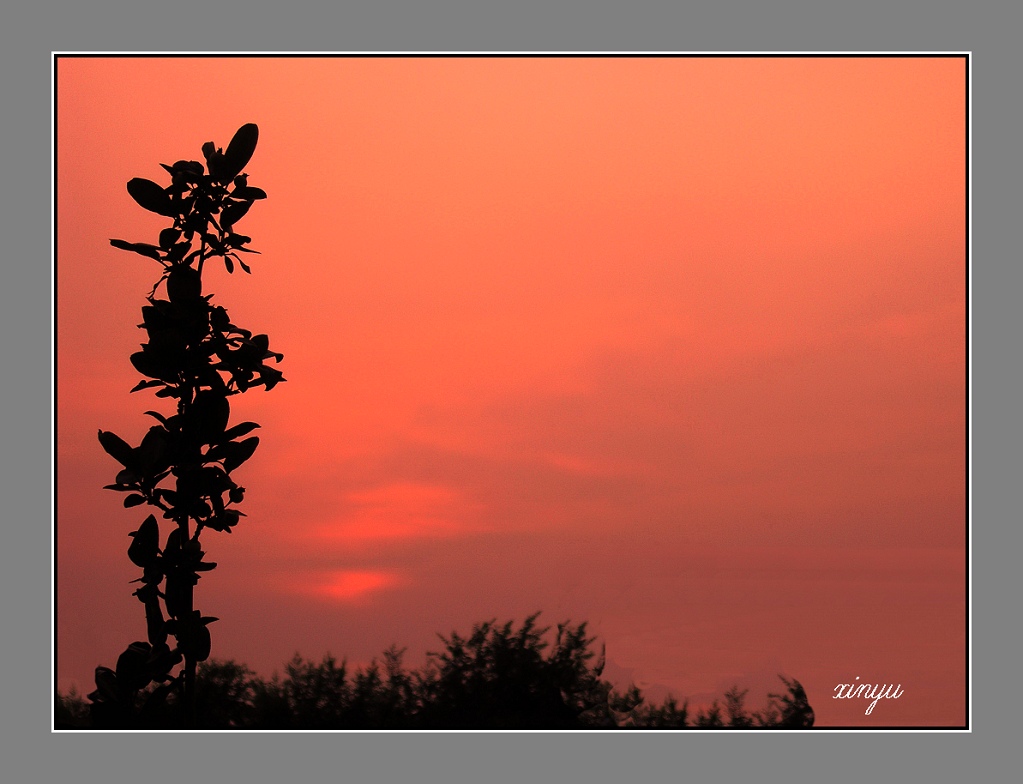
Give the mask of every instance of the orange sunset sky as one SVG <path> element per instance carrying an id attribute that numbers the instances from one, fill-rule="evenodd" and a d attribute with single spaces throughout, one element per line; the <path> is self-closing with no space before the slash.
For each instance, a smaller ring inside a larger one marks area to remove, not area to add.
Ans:
<path id="1" fill-rule="evenodd" d="M 750 685 L 754 706 L 782 672 L 803 682 L 821 725 L 962 725 L 966 720 L 966 61 L 964 57 L 59 58 L 56 71 L 56 646 L 58 687 L 90 691 L 92 671 L 146 633 L 126 536 L 146 515 L 104 489 L 118 469 L 96 441 L 101 428 L 137 444 L 151 421 L 142 411 L 169 407 L 149 392 L 127 393 L 140 378 L 127 359 L 143 340 L 139 309 L 162 271 L 155 261 L 111 248 L 109 238 L 152 243 L 168 220 L 139 209 L 124 188 L 133 176 L 168 182 L 158 164 L 197 158 L 208 139 L 223 147 L 242 123 L 258 123 L 261 139 L 246 172 L 267 194 L 238 225 L 263 255 L 250 257 L 253 275 L 214 270 L 205 286 L 241 326 L 269 334 L 288 383 L 232 399 L 232 421 L 258 420 L 261 448 L 235 475 L 248 491 L 236 532 L 202 536 L 215 569 L 197 586 L 196 605 L 221 620 L 212 626 L 214 657 L 238 659 L 267 676 L 297 653 L 318 659 L 328 651 L 362 664 L 396 641 L 416 667 L 444 633 L 493 617 L 585 621 L 607 647 L 609 677 L 697 700 L 739 683 Z M 859 676 L 863 682 L 900 682 L 906 694 L 865 714 L 862 700 L 831 700 L 834 686 Z"/>

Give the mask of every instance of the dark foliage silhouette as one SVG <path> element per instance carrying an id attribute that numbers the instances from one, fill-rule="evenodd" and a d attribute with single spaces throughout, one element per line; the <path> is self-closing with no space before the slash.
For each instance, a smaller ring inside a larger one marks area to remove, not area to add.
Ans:
<path id="1" fill-rule="evenodd" d="M 264 191 L 250 185 L 244 172 L 259 139 L 256 124 L 242 125 L 224 151 L 208 141 L 202 148 L 205 164 L 189 159 L 161 165 L 172 181 L 166 187 L 139 177 L 127 182 L 128 193 L 142 208 L 171 220 L 154 244 L 111 239 L 112 246 L 158 262 L 163 271 L 142 309 L 142 325 L 148 339 L 129 361 L 144 378 L 131 391 L 154 390 L 156 397 L 175 403 L 171 412 L 146 411 L 156 422 L 134 447 L 112 432 L 99 430 L 100 445 L 122 466 L 108 489 L 124 493 L 124 508 L 146 505 L 155 509 L 131 535 L 128 558 L 143 571 L 135 595 L 145 608 L 146 640 L 131 643 L 119 657 L 115 668 L 97 667 L 96 690 L 89 695 L 94 726 L 165 724 L 174 710 L 183 726 L 193 725 L 197 712 L 196 667 L 211 655 L 209 624 L 218 619 L 203 615 L 194 605 L 194 588 L 201 575 L 217 565 L 205 560 L 199 537 L 205 529 L 229 533 L 244 515 L 238 508 L 246 491 L 235 480 L 232 473 L 253 455 L 260 439 L 249 434 L 259 426 L 255 421 L 230 425 L 230 397 L 258 386 L 269 390 L 285 379 L 279 371 L 266 363 L 284 358 L 269 349 L 268 337 L 234 325 L 225 309 L 203 291 L 204 265 L 218 258 L 232 274 L 236 264 L 247 273 L 252 271 L 239 254 L 257 254 L 248 245 L 250 238 L 237 232 L 235 227 L 256 201 L 267 197 Z M 171 527 L 165 537 L 160 523 Z"/>
<path id="2" fill-rule="evenodd" d="M 659 705 L 647 705 L 642 691 L 634 685 L 619 693 L 602 677 L 604 656 L 591 650 L 594 640 L 586 635 L 586 624 L 560 623 L 554 631 L 536 626 L 537 614 L 519 624 L 490 621 L 475 625 L 469 635 L 440 636 L 444 649 L 429 654 L 425 665 L 417 670 L 405 669 L 402 650 L 393 646 L 367 667 L 353 671 L 329 654 L 318 663 L 295 656 L 281 674 L 265 680 L 238 663 L 209 659 L 199 664 L 195 690 L 196 728 L 212 730 L 248 729 L 287 730 L 404 729 L 527 729 L 593 730 L 623 728 L 678 729 L 799 729 L 813 726 L 813 711 L 798 680 L 780 677 L 787 691 L 771 695 L 764 710 L 750 713 L 745 706 L 746 691 L 734 687 L 724 694 L 724 709 L 719 701 L 692 714 L 687 700 L 680 705 L 672 696 Z M 184 694 L 176 689 L 147 714 L 137 714 L 127 728 L 174 728 L 179 726 L 176 709 Z M 57 695 L 57 728 L 101 727 L 78 694 Z M 160 688 L 153 683 L 143 691 L 148 695 Z"/>
<path id="3" fill-rule="evenodd" d="M 445 645 L 443 652 L 431 653 L 421 680 L 423 699 L 422 719 L 428 725 L 456 728 L 521 729 L 570 729 L 605 720 L 608 691 L 599 679 L 604 667 L 603 654 L 592 668 L 588 662 L 595 656 L 588 648 L 594 639 L 586 637 L 586 625 L 558 624 L 553 646 L 549 646 L 543 637 L 550 629 L 536 627 L 537 614 L 533 614 L 517 630 L 510 621 L 502 625 L 489 621 L 475 626 L 467 639 L 455 633 L 441 638 Z"/>

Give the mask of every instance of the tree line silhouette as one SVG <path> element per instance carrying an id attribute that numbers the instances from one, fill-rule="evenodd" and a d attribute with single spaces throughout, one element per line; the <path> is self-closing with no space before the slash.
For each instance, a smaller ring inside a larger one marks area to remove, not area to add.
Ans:
<path id="1" fill-rule="evenodd" d="M 238 662 L 209 659 L 198 665 L 193 719 L 177 691 L 157 703 L 148 702 L 145 689 L 136 697 L 141 710 L 123 714 L 119 723 L 94 710 L 75 692 L 56 696 L 56 724 L 59 729 L 345 730 L 356 729 L 399 730 L 592 730 L 625 728 L 644 729 L 796 729 L 813 727 L 814 712 L 799 681 L 779 676 L 786 689 L 770 696 L 765 707 L 751 712 L 746 705 L 746 691 L 734 687 L 708 705 L 693 711 L 688 702 L 669 697 L 659 704 L 650 704 L 634 684 L 620 693 L 602 675 L 606 658 L 594 650 L 595 638 L 587 637 L 587 624 L 558 623 L 554 630 L 537 625 L 538 612 L 520 623 L 487 621 L 474 626 L 470 634 L 441 636 L 442 650 L 428 653 L 425 666 L 412 670 L 403 663 L 403 650 L 393 646 L 366 667 L 354 669 L 328 654 L 318 662 L 295 656 L 282 673 L 265 679 Z"/>

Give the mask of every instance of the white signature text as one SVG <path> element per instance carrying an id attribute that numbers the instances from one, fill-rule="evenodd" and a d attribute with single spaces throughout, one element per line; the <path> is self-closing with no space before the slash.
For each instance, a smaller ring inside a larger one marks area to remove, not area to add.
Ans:
<path id="1" fill-rule="evenodd" d="M 878 701 L 882 699 L 897 699 L 905 693 L 901 688 L 901 684 L 839 683 L 834 689 L 833 699 L 847 699 L 862 698 L 872 700 L 865 711 L 865 715 L 870 715 Z M 859 681 L 859 676 L 854 680 Z"/>

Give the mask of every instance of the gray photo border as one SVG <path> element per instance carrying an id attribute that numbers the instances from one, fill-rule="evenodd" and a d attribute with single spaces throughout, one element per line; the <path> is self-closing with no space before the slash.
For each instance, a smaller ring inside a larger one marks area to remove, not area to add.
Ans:
<path id="1" fill-rule="evenodd" d="M 128 0 L 68 3 L 44 1 L 6 11 L 1 51 L 5 187 L 0 189 L 5 245 L 0 286 L 5 367 L 3 433 L 4 548 L 0 548 L 4 634 L 3 766 L 13 781 L 171 781 L 186 763 L 196 780 L 239 781 L 610 781 L 743 780 L 754 776 L 790 781 L 937 781 L 986 780 L 977 769 L 1010 770 L 1014 684 L 1009 668 L 1019 634 L 1011 604 L 1019 589 L 1014 559 L 1020 536 L 1009 508 L 1021 418 L 1009 416 L 1010 395 L 1019 382 L 1012 349 L 1019 324 L 1009 301 L 1019 276 L 1007 243 L 1020 211 L 1017 187 L 1021 156 L 1010 143 L 1019 127 L 1018 58 L 1014 51 L 1022 14 L 1001 3 L 872 2 L 825 10 L 814 2 L 722 2 L 703 8 L 651 3 L 518 2 L 489 9 L 472 2 L 375 2 L 356 6 L 298 1 L 278 6 L 187 0 L 145 11 Z M 702 734 L 572 735 L 178 735 L 72 735 L 51 733 L 51 592 L 52 440 L 50 396 L 52 328 L 50 149 L 50 69 L 53 51 L 510 51 L 609 52 L 802 51 L 973 52 L 973 215 L 972 368 L 981 356 L 983 373 L 972 378 L 973 460 L 974 617 L 974 669 L 973 730 L 970 734 L 861 733 L 778 736 Z"/>

